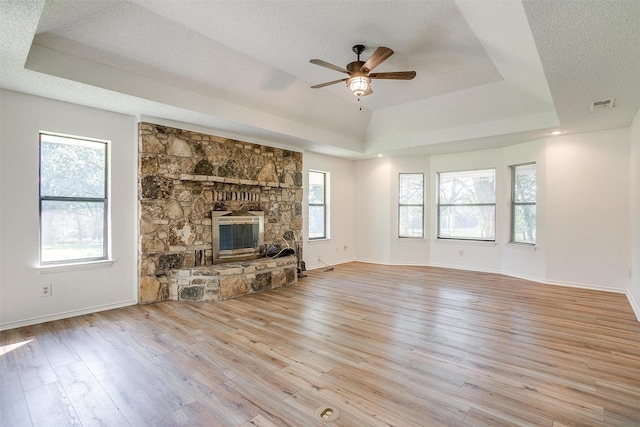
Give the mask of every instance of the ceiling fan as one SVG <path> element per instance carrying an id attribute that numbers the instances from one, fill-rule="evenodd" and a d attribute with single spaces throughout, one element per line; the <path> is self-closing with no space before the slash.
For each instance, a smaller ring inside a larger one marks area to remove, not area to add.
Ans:
<path id="1" fill-rule="evenodd" d="M 311 88 L 320 88 L 341 82 L 346 81 L 347 86 L 355 96 L 359 97 L 368 95 L 372 93 L 371 84 L 371 79 L 412 80 L 416 75 L 416 71 L 399 71 L 393 72 L 371 73 L 373 69 L 392 55 L 394 51 L 386 47 L 378 47 L 366 62 L 360 60 L 360 55 L 365 49 L 365 45 L 355 45 L 352 49 L 357 55 L 357 60 L 348 64 L 345 68 L 340 67 L 319 59 L 311 59 L 310 62 L 317 65 L 348 74 L 349 77 L 312 86 Z"/>

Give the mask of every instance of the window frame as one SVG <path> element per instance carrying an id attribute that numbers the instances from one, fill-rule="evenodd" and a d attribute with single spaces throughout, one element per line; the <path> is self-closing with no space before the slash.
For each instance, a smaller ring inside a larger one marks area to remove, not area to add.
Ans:
<path id="1" fill-rule="evenodd" d="M 314 207 L 323 207 L 323 236 L 311 237 L 310 228 L 311 225 L 310 220 L 307 228 L 308 238 L 310 241 L 325 240 L 329 238 L 328 227 L 329 222 L 328 213 L 328 179 L 329 173 L 325 171 L 322 171 L 310 169 L 308 172 L 309 184 L 309 188 L 307 200 L 309 208 Z M 323 203 L 312 203 L 309 199 L 311 192 L 311 173 L 321 174 L 323 178 Z"/>
<path id="2" fill-rule="evenodd" d="M 517 206 L 535 206 L 537 212 L 537 163 L 533 161 L 530 162 L 512 165 L 510 167 L 511 186 L 510 214 L 510 220 L 509 243 L 534 246 L 537 244 L 537 231 L 534 242 L 516 240 L 515 235 L 515 211 Z M 535 165 L 535 182 L 536 188 L 535 197 L 535 201 L 531 202 L 516 202 L 516 178 L 515 180 L 517 168 L 531 165 Z M 537 215 L 536 217 L 536 225 L 537 223 Z"/>
<path id="3" fill-rule="evenodd" d="M 424 239 L 425 235 L 425 174 L 421 172 L 400 172 L 398 175 L 398 210 L 397 233 L 398 239 Z M 421 209 L 421 232 L 420 236 L 407 236 L 401 235 L 400 224 L 401 213 L 402 207 L 417 207 L 418 205 Z M 410 203 L 401 203 L 402 175 L 421 175 L 422 193 L 422 201 L 420 204 Z"/>
<path id="4" fill-rule="evenodd" d="M 85 264 L 89 263 L 106 261 L 110 260 L 110 250 L 111 246 L 110 237 L 110 205 L 109 201 L 110 189 L 110 153 L 111 141 L 100 139 L 58 133 L 46 131 L 40 131 L 38 135 L 38 177 L 39 231 L 39 258 L 40 266 L 45 267 L 65 265 Z M 104 170 L 103 197 L 58 196 L 42 196 L 42 165 L 43 161 L 42 150 L 43 136 L 57 138 L 103 144 L 104 146 Z M 101 203 L 103 208 L 103 221 L 102 233 L 103 239 L 101 256 L 67 259 L 48 261 L 43 261 L 43 203 L 48 201 L 57 202 L 78 202 Z"/>
<path id="5" fill-rule="evenodd" d="M 436 206 L 436 239 L 441 240 L 459 240 L 466 241 L 489 242 L 496 242 L 497 232 L 497 191 L 496 187 L 497 183 L 497 172 L 495 167 L 493 168 L 484 168 L 436 172 L 437 177 L 436 184 L 437 186 L 436 191 L 437 195 Z M 481 171 L 493 171 L 494 183 L 494 203 L 483 203 L 447 204 L 441 203 L 441 183 L 443 174 L 450 174 L 472 172 L 478 172 Z M 441 236 L 441 213 L 442 207 L 455 207 L 468 206 L 474 207 L 491 206 L 493 207 L 493 214 L 494 234 L 493 238 L 463 237 L 465 236 Z"/>

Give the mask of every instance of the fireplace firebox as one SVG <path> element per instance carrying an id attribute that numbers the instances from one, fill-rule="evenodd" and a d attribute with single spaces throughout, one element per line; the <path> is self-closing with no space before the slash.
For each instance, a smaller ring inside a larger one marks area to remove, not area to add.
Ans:
<path id="1" fill-rule="evenodd" d="M 260 211 L 212 211 L 212 233 L 213 259 L 214 263 L 231 262 L 231 261 L 255 259 L 264 256 L 264 213 Z"/>

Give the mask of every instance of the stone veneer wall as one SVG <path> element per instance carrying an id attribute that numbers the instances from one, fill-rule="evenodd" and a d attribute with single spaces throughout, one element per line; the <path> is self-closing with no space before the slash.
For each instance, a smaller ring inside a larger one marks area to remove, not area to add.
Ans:
<path id="1" fill-rule="evenodd" d="M 302 153 L 265 146 L 174 128 L 141 122 L 139 126 L 139 299 L 142 304 L 172 299 L 203 300 L 194 296 L 203 296 L 207 300 L 224 299 L 237 295 L 220 288 L 220 283 L 230 272 L 237 271 L 244 285 L 237 285 L 238 295 L 296 282 L 295 259 L 276 263 L 263 262 L 235 263 L 212 266 L 211 210 L 264 211 L 264 243 L 268 244 L 285 239 L 292 245 L 302 240 Z M 265 273 L 270 273 L 271 279 L 266 279 Z M 259 269 L 262 277 L 254 272 Z"/>

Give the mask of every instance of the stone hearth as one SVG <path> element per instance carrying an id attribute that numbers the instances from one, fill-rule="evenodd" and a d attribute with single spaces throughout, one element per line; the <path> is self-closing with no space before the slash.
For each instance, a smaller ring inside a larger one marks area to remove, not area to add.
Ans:
<path id="1" fill-rule="evenodd" d="M 265 146 L 148 123 L 140 122 L 139 129 L 139 269 L 140 303 L 150 303 L 170 299 L 210 301 L 229 298 L 294 283 L 297 279 L 295 257 L 287 257 L 280 259 L 260 259 L 248 262 L 213 265 L 211 214 L 212 210 L 253 211 L 264 211 L 264 243 L 281 242 L 283 238 L 292 246 L 302 240 L 302 153 Z"/>
<path id="2" fill-rule="evenodd" d="M 257 292 L 273 289 L 292 284 L 297 281 L 297 260 L 295 256 L 289 256 L 275 259 L 265 258 L 239 263 L 228 263 L 175 270 L 170 277 L 169 294 L 169 299 L 188 301 L 212 301 L 223 300 Z"/>

